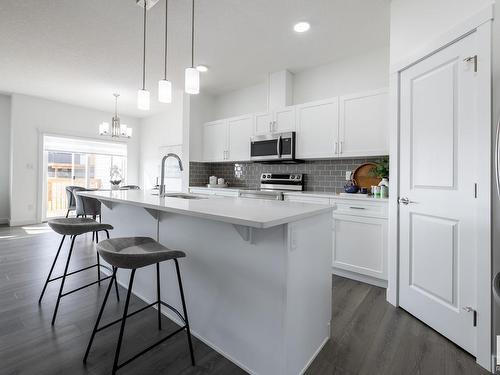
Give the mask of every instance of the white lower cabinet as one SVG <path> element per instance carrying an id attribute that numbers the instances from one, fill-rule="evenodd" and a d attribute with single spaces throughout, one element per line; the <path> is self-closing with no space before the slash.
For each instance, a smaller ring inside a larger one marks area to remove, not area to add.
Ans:
<path id="1" fill-rule="evenodd" d="M 332 198 L 302 194 L 285 194 L 286 201 L 316 204 L 330 204 L 334 206 L 332 235 L 333 239 L 333 252 L 332 273 L 341 276 L 383 287 L 387 287 L 387 259 L 388 235 L 387 212 L 388 208 L 387 200 L 382 201 L 372 200 Z"/>
<path id="2" fill-rule="evenodd" d="M 337 214 L 333 214 L 333 262 L 332 266 L 339 269 L 383 280 L 387 280 L 387 261 L 386 257 L 387 251 L 387 219 Z"/>

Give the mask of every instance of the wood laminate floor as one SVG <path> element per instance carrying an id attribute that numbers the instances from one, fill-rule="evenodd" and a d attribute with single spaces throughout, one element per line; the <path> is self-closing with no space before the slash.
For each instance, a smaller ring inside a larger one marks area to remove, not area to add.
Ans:
<path id="1" fill-rule="evenodd" d="M 82 358 L 105 290 L 105 286 L 88 288 L 62 299 L 55 328 L 50 323 L 58 288 L 58 282 L 50 283 L 41 306 L 36 302 L 60 240 L 45 224 L 17 228 L 0 227 L 0 374 L 110 374 L 119 326 L 98 333 L 87 364 L 83 365 Z M 332 337 L 309 368 L 306 374 L 430 374 L 488 374 L 476 364 L 474 358 L 401 309 L 395 308 L 386 302 L 384 289 L 338 277 L 333 277 L 333 298 Z M 119 374 L 167 374 L 176 375 L 207 374 L 228 375 L 246 374 L 241 369 L 198 340 L 194 339 L 197 367 L 191 367 L 185 335 L 179 334 L 120 370 Z M 149 309 L 127 321 L 122 356 L 123 360 L 177 327 L 165 317 L 163 331 L 157 331 L 156 310 Z M 95 252 L 89 235 L 77 238 L 71 269 L 95 263 Z M 104 317 L 104 322 L 119 317 L 124 303 L 125 289 L 121 288 L 122 302 L 118 304 L 112 291 Z M 95 280 L 97 270 L 93 269 L 69 278 L 66 285 L 70 288 Z M 130 307 L 131 311 L 145 304 L 133 296 Z M 55 271 L 60 275 L 64 264 L 60 261 Z M 66 247 L 60 256 L 65 259 L 67 252 Z"/>

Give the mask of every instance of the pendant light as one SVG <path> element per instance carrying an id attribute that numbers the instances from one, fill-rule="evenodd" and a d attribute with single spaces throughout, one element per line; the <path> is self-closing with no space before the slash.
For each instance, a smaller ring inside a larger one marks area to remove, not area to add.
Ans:
<path id="1" fill-rule="evenodd" d="M 143 15 L 143 58 L 142 81 L 142 89 L 138 90 L 137 104 L 139 109 L 144 110 L 150 110 L 150 95 L 149 91 L 145 89 L 146 70 L 145 66 L 146 62 L 146 37 L 147 15 L 147 0 L 144 0 Z"/>
<path id="2" fill-rule="evenodd" d="M 191 31 L 191 45 L 192 49 L 191 50 L 191 67 L 185 68 L 185 92 L 189 94 L 198 94 L 200 89 L 200 83 L 199 72 L 194 65 L 194 0 L 192 0 L 192 8 Z"/>
<path id="3" fill-rule="evenodd" d="M 165 35 L 164 58 L 164 78 L 158 82 L 158 100 L 163 103 L 172 103 L 172 85 L 171 81 L 167 80 L 167 62 L 168 40 L 168 0 L 165 0 Z"/>
<path id="4" fill-rule="evenodd" d="M 122 137 L 131 138 L 132 134 L 132 128 L 130 128 L 126 125 L 121 123 L 120 119 L 117 113 L 117 102 L 120 95 L 117 93 L 112 93 L 115 98 L 115 112 L 111 122 L 111 131 L 110 126 L 108 122 L 104 122 L 99 125 L 99 133 L 101 136 Z"/>

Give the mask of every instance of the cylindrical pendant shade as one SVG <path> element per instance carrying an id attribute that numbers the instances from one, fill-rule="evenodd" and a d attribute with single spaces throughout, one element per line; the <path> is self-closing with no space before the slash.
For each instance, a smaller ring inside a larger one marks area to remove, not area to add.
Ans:
<path id="1" fill-rule="evenodd" d="M 158 83 L 158 100 L 163 103 L 171 103 L 172 101 L 172 84 L 170 81 L 166 80 L 160 80 Z"/>
<path id="2" fill-rule="evenodd" d="M 150 108 L 150 93 L 149 91 L 140 89 L 138 92 L 137 101 L 138 109 L 145 110 L 149 110 Z"/>
<path id="3" fill-rule="evenodd" d="M 199 72 L 196 68 L 192 67 L 190 67 L 185 69 L 185 92 L 189 94 L 199 94 L 200 84 Z"/>

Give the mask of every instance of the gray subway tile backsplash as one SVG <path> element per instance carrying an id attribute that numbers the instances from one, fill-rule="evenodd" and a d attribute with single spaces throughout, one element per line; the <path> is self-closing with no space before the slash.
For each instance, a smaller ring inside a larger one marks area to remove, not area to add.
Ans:
<path id="1" fill-rule="evenodd" d="M 220 178 L 224 178 L 230 187 L 254 188 L 258 188 L 260 184 L 260 175 L 265 172 L 276 173 L 300 173 L 304 174 L 304 190 L 310 191 L 329 192 L 342 192 L 346 182 L 345 177 L 345 171 L 354 171 L 359 165 L 368 161 L 376 161 L 381 159 L 378 156 L 373 158 L 345 159 L 313 160 L 298 164 L 268 164 L 244 162 L 240 163 L 212 163 L 190 162 L 190 186 L 203 186 L 207 184 L 210 176 L 214 175 Z"/>

